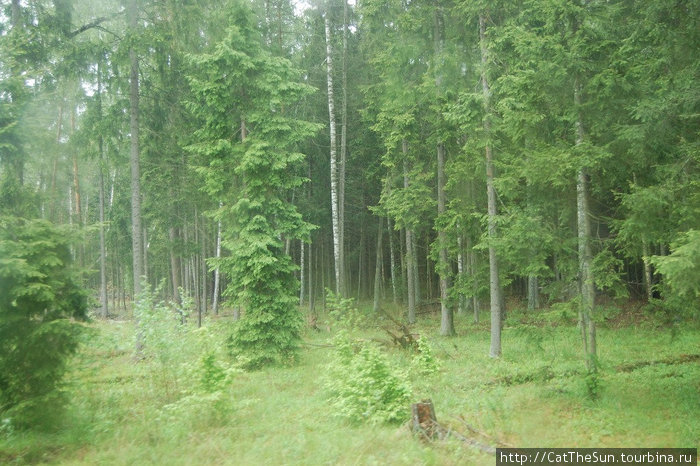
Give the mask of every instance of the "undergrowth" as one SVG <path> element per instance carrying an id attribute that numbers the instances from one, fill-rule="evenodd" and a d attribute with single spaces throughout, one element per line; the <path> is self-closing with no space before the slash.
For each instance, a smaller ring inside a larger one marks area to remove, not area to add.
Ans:
<path id="1" fill-rule="evenodd" d="M 458 338 L 445 339 L 437 336 L 435 321 L 428 318 L 419 321 L 415 331 L 421 335 L 417 350 L 408 351 L 377 343 L 382 332 L 333 318 L 333 333 L 310 331 L 297 366 L 268 368 L 254 373 L 240 371 L 226 350 L 225 341 L 231 330 L 229 321 L 205 319 L 200 330 L 191 322 L 182 323 L 176 310 L 154 300 L 145 311 L 155 317 L 142 319 L 143 345 L 141 360 L 133 358 L 135 327 L 128 321 L 94 322 L 92 336 L 86 336 L 80 354 L 71 364 L 65 392 L 70 402 L 59 432 L 21 432 L 0 420 L 0 463 L 5 464 L 367 464 L 490 464 L 493 459 L 453 439 L 423 445 L 401 424 L 408 419 L 411 404 L 423 398 L 432 398 L 440 424 L 489 444 L 503 443 L 516 446 L 581 447 L 646 446 L 697 447 L 700 431 L 697 408 L 700 404 L 700 367 L 690 355 L 697 353 L 700 330 L 689 327 L 676 332 L 641 326 L 600 328 L 598 335 L 600 365 L 596 374 L 601 388 L 593 400 L 575 325 L 560 321 L 555 325 L 508 323 L 503 330 L 503 357 L 496 361 L 487 356 L 489 330 L 457 319 Z M 355 313 L 370 317 L 370 310 L 349 302 Z M 169 337 L 162 340 L 148 334 L 156 327 Z"/>

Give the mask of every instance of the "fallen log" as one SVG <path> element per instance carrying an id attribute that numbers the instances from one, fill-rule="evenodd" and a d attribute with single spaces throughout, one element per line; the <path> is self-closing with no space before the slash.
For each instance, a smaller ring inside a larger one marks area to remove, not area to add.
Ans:
<path id="1" fill-rule="evenodd" d="M 391 322 L 394 324 L 394 329 L 387 326 L 382 326 L 382 328 L 390 337 L 393 344 L 406 349 L 417 347 L 417 342 L 419 338 L 419 334 L 413 333 L 412 332 L 409 324 L 405 324 L 392 316 L 387 312 L 380 308 L 379 312 Z"/>
<path id="2" fill-rule="evenodd" d="M 648 361 L 641 361 L 623 365 L 619 365 L 616 367 L 616 371 L 621 372 L 631 372 L 638 369 L 649 366 L 663 364 L 671 365 L 682 364 L 691 362 L 700 361 L 700 354 L 681 354 L 681 355 L 669 357 L 663 359 Z"/>

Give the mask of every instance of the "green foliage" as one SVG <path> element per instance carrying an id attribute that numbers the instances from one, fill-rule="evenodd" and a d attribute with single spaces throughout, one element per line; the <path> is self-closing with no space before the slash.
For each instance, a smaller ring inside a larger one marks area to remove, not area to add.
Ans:
<path id="1" fill-rule="evenodd" d="M 374 345 L 368 343 L 352 342 L 345 331 L 340 331 L 334 339 L 336 347 L 334 359 L 328 367 L 325 384 L 335 413 L 353 423 L 364 423 L 375 424 L 404 422 L 408 416 L 408 404 L 410 400 L 410 389 L 404 373 L 390 363 L 387 357 Z"/>
<path id="2" fill-rule="evenodd" d="M 700 230 L 691 230 L 679 236 L 679 240 L 672 245 L 672 253 L 667 256 L 653 256 L 650 260 L 664 277 L 672 293 L 681 298 L 688 300 L 689 304 L 693 302 L 698 303 L 700 299 Z"/>
<path id="3" fill-rule="evenodd" d="M 588 369 L 584 377 L 584 381 L 588 398 L 593 401 L 597 400 L 601 395 L 603 387 L 602 377 L 600 371 L 600 362 L 596 355 L 590 355 L 588 363 L 589 365 Z"/>
<path id="4" fill-rule="evenodd" d="M 418 339 L 417 351 L 416 355 L 412 358 L 411 364 L 413 371 L 424 376 L 434 374 L 440 370 L 440 363 L 434 356 L 432 347 L 425 338 L 422 337 Z"/>
<path id="5" fill-rule="evenodd" d="M 309 86 L 299 83 L 299 73 L 288 60 L 272 56 L 264 47 L 252 11 L 247 5 L 235 3 L 229 13 L 230 25 L 223 40 L 216 45 L 212 53 L 190 56 L 191 72 L 188 76 L 193 97 L 189 107 L 204 125 L 195 133 L 196 142 L 188 148 L 202 161 L 198 170 L 205 178 L 204 191 L 224 205 L 216 214 L 224 226 L 223 246 L 231 253 L 220 262 L 220 270 L 229 276 L 228 297 L 245 309 L 244 318 L 235 325 L 229 345 L 235 356 L 245 358 L 247 368 L 258 368 L 266 364 L 283 363 L 294 360 L 303 319 L 296 307 L 295 265 L 284 251 L 283 238 L 307 239 L 311 228 L 287 199 L 287 193 L 301 185 L 304 179 L 295 172 L 305 157 L 296 150 L 296 145 L 317 131 L 316 125 L 286 115 L 285 109 L 313 91 Z"/>
<path id="6" fill-rule="evenodd" d="M 613 252 L 609 248 L 605 248 L 598 254 L 595 257 L 592 265 L 595 284 L 598 289 L 611 293 L 615 298 L 623 298 L 628 297 L 628 292 L 625 284 L 621 277 L 622 272 L 624 269 L 624 264 L 622 260 L 616 257 Z"/>
<path id="7" fill-rule="evenodd" d="M 79 284 L 78 277 L 71 266 L 70 247 L 72 239 L 69 229 L 57 227 L 44 220 L 28 220 L 12 217 L 1 217 L 0 222 L 0 415 L 16 426 L 26 426 L 49 421 L 50 416 L 61 403 L 60 387 L 68 359 L 77 351 L 82 327 L 76 320 L 86 320 L 87 304 L 86 292 Z"/>
<path id="8" fill-rule="evenodd" d="M 344 298 L 330 289 L 326 288 L 326 305 L 329 316 L 333 321 L 332 323 L 336 325 L 340 328 L 349 331 L 362 329 L 368 327 L 368 317 L 355 306 L 353 298 Z"/>

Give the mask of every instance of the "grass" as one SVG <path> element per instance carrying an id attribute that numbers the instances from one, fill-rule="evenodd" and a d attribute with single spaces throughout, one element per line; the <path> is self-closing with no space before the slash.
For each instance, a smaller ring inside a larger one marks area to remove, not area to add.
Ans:
<path id="1" fill-rule="evenodd" d="M 65 388 L 69 400 L 60 428 L 53 432 L 14 432 L 0 429 L 0 464 L 130 465 L 253 464 L 493 464 L 493 459 L 453 438 L 427 444 L 412 436 L 407 425 L 353 425 L 333 415 L 323 385 L 323 374 L 334 349 L 326 346 L 334 331 L 307 331 L 297 365 L 236 373 L 226 387 L 212 398 L 200 392 L 184 398 L 197 381 L 198 359 L 204 345 L 219 351 L 228 323 L 223 319 L 209 323 L 206 336 L 174 341 L 163 360 L 152 358 L 135 362 L 132 351 L 133 329 L 130 321 L 95 321 L 94 332 L 75 361 Z M 457 338 L 438 337 L 438 316 L 424 316 L 415 330 L 429 341 L 442 369 L 436 374 L 412 379 L 413 400 L 432 398 L 439 422 L 450 428 L 488 443 L 524 447 L 700 447 L 700 365 L 696 362 L 650 365 L 626 372 L 616 370 L 620 365 L 700 352 L 700 331 L 697 327 L 676 331 L 651 325 L 599 325 L 598 343 L 601 366 L 601 392 L 596 402 L 588 399 L 577 329 L 566 319 L 538 318 L 512 312 L 503 333 L 503 357 L 497 361 L 488 357 L 489 333 L 485 324 L 471 324 L 468 317 L 457 316 Z M 401 350 L 388 348 L 386 352 L 398 366 L 409 367 L 412 356 Z M 357 331 L 363 339 L 383 337 L 376 327 Z"/>

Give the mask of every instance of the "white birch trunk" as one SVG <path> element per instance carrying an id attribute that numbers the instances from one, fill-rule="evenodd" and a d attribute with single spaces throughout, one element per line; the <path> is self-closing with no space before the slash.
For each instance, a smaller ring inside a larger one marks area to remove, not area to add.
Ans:
<path id="1" fill-rule="evenodd" d="M 216 249 L 215 253 L 217 264 L 214 270 L 214 287 L 212 299 L 212 311 L 214 314 L 218 314 L 219 303 L 220 287 L 220 274 L 218 262 L 221 256 L 221 220 L 217 220 L 217 226 Z M 221 200 L 219 203 L 219 209 L 223 206 Z"/>
<path id="2" fill-rule="evenodd" d="M 330 180 L 333 241 L 334 266 L 336 285 L 336 293 L 341 295 L 343 291 L 343 281 L 341 271 L 341 255 L 338 190 L 337 143 L 333 89 L 333 80 L 332 47 L 331 42 L 329 13 L 327 12 L 324 16 L 326 48 L 327 80 L 330 135 Z"/>

